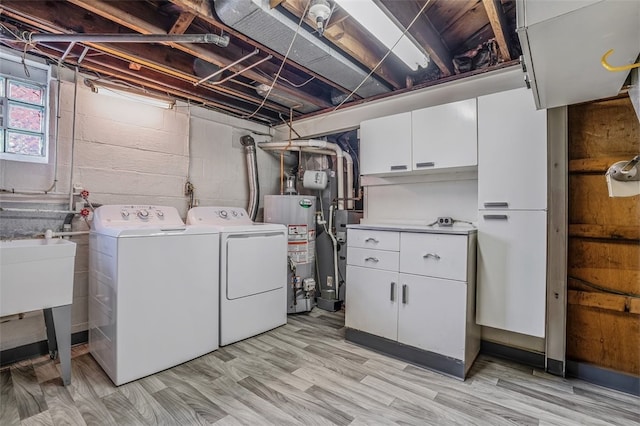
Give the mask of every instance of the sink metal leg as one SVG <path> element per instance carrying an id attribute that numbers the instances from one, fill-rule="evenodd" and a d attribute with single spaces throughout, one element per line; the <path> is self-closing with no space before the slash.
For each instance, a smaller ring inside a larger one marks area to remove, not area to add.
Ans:
<path id="1" fill-rule="evenodd" d="M 52 312 L 52 308 L 47 308 L 43 310 L 43 312 L 46 329 L 47 340 L 50 357 L 51 359 L 55 359 L 57 356 L 57 343 Z"/>
<path id="2" fill-rule="evenodd" d="M 65 386 L 69 385 L 71 381 L 71 305 L 64 305 L 51 308 L 55 331 L 58 352 L 60 361 L 62 381 Z"/>

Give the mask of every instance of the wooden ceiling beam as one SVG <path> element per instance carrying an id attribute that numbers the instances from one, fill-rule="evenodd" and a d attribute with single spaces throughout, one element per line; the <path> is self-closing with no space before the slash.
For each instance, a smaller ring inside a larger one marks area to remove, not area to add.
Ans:
<path id="1" fill-rule="evenodd" d="M 166 34 L 165 30 L 146 19 L 142 19 L 129 13 L 123 11 L 112 3 L 108 3 L 100 0 L 67 0 L 71 3 L 82 8 L 98 15 L 142 34 Z M 238 56 L 238 58 L 228 58 L 206 48 L 191 44 L 168 43 L 171 47 L 184 52 L 221 67 L 226 66 L 243 55 Z M 321 107 L 329 107 L 332 105 L 328 101 L 314 96 L 311 96 L 300 90 L 296 90 L 284 84 L 276 83 L 275 88 L 291 95 L 298 97 L 311 104 Z M 256 71 L 250 70 L 241 74 L 245 77 L 260 83 L 271 85 L 272 80 L 268 78 Z M 246 65 L 236 65 L 229 70 L 236 72 L 243 69 Z"/>
<path id="2" fill-rule="evenodd" d="M 135 63 L 166 75 L 183 80 L 192 84 L 200 79 L 192 74 L 192 58 L 185 53 L 173 51 L 170 47 L 163 46 L 159 44 L 148 44 L 143 47 L 130 44 L 125 45 L 121 44 L 117 46 L 104 43 L 83 43 L 83 45 L 126 61 Z M 29 6 L 30 25 L 46 32 L 61 34 L 67 32 L 52 23 L 47 23 L 46 18 L 50 12 L 42 1 L 39 5 L 33 2 Z M 256 94 L 251 96 L 244 92 L 233 89 L 230 85 L 213 86 L 205 83 L 203 86 L 220 93 L 258 105 L 262 102 L 263 98 Z M 19 12 L 13 9 L 8 1 L 3 13 L 19 21 L 23 15 Z M 264 107 L 280 112 L 288 113 L 289 109 L 276 103 L 267 101 Z M 105 24 L 109 27 L 110 23 L 101 24 L 92 18 L 93 30 L 101 30 Z M 73 21 L 73 12 L 65 10 L 67 16 Z"/>
<path id="3" fill-rule="evenodd" d="M 172 27 L 167 34 L 184 34 L 195 18 L 195 15 L 189 12 L 182 12 L 177 19 Z"/>
<path id="4" fill-rule="evenodd" d="M 206 88 L 196 88 L 190 83 L 180 80 L 174 80 L 166 81 L 167 76 L 160 76 L 152 70 L 144 69 L 142 73 L 129 70 L 121 63 L 117 63 L 119 59 L 108 55 L 102 55 L 93 57 L 86 57 L 81 64 L 77 64 L 77 59 L 72 56 L 68 62 L 72 65 L 77 65 L 85 69 L 96 72 L 101 75 L 112 77 L 159 92 L 169 94 L 230 112 L 239 116 L 249 114 L 254 107 L 250 104 L 245 104 L 246 109 L 241 109 L 228 101 L 213 98 L 207 95 L 214 92 L 203 90 Z M 63 49 L 52 45 L 39 44 L 39 49 L 52 56 L 59 56 Z M 272 114 L 258 114 L 270 122 L 280 121 L 275 112 L 271 110 Z M 284 111 L 289 112 L 288 108 L 283 107 Z"/>
<path id="5" fill-rule="evenodd" d="M 511 53 L 510 38 L 507 32 L 508 27 L 506 17 L 503 12 L 502 7 L 499 0 L 483 0 L 483 3 L 501 53 L 504 60 L 507 61 L 511 60 Z"/>
<path id="6" fill-rule="evenodd" d="M 422 14 L 417 20 L 409 31 L 411 35 L 418 43 L 429 55 L 430 59 L 436 64 L 445 78 L 455 73 L 451 54 L 448 48 L 444 43 L 441 36 L 429 19 L 426 14 Z M 422 6 L 420 3 L 403 1 L 383 0 L 382 3 L 395 17 L 403 26 L 407 27 L 419 12 Z"/>

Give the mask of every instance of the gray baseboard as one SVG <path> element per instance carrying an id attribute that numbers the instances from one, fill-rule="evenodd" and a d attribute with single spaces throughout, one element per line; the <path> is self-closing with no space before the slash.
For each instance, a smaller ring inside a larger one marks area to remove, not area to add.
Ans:
<path id="1" fill-rule="evenodd" d="M 563 377 L 565 376 L 565 363 L 562 361 L 549 358 L 547 358 L 546 363 L 547 361 L 546 370 L 548 373 Z"/>
<path id="2" fill-rule="evenodd" d="M 43 340 L 41 341 L 32 343 L 9 349 L 4 350 L 0 352 L 0 367 L 2 367 L 19 361 L 47 354 L 49 353 L 47 340 Z M 73 333 L 71 337 L 71 344 L 74 345 L 86 343 L 88 342 L 88 331 L 80 331 L 82 332 Z"/>
<path id="3" fill-rule="evenodd" d="M 401 360 L 464 380 L 465 376 L 465 366 L 463 361 L 413 347 L 409 346 L 387 339 L 354 329 L 347 328 L 345 332 L 345 340 L 355 343 L 384 354 L 392 356 Z"/>
<path id="4" fill-rule="evenodd" d="M 637 396 L 640 396 L 640 377 L 633 376 L 628 374 L 612 370 L 581 362 L 573 361 L 567 361 L 567 375 L 595 384 Z"/>
<path id="5" fill-rule="evenodd" d="M 525 350 L 483 340 L 481 343 L 480 353 L 483 354 L 514 361 L 537 368 L 544 369 L 545 367 L 545 358 L 544 354 Z"/>

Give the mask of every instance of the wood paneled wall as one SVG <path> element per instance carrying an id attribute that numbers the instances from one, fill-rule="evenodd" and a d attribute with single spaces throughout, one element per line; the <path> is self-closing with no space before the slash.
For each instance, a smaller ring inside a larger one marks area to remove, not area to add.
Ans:
<path id="1" fill-rule="evenodd" d="M 567 358 L 635 375 L 640 375 L 640 197 L 609 198 L 604 173 L 615 161 L 628 160 L 640 153 L 640 127 L 629 98 L 624 96 L 569 107 L 569 222 L 567 336 Z"/>

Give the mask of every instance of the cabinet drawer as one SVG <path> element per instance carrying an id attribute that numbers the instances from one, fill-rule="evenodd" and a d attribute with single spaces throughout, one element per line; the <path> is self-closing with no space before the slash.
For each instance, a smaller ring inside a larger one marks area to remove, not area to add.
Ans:
<path id="1" fill-rule="evenodd" d="M 417 233 L 402 233 L 400 253 L 400 272 L 463 281 L 467 280 L 468 237 L 464 235 L 431 234 Z"/>
<path id="2" fill-rule="evenodd" d="M 399 252 L 378 250 L 364 249 L 356 247 L 348 247 L 347 254 L 347 263 L 351 265 L 393 271 L 398 271 L 399 261 Z"/>
<path id="3" fill-rule="evenodd" d="M 399 232 L 389 231 L 366 230 L 362 229 L 348 229 L 348 247 L 355 247 L 393 251 L 398 251 L 400 236 Z"/>

